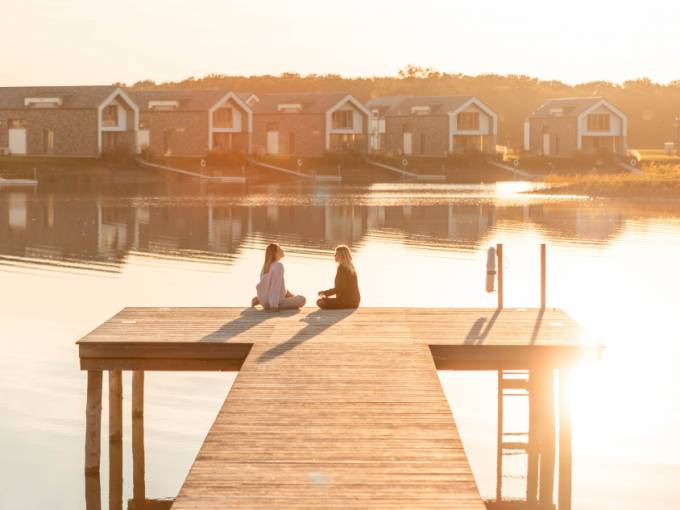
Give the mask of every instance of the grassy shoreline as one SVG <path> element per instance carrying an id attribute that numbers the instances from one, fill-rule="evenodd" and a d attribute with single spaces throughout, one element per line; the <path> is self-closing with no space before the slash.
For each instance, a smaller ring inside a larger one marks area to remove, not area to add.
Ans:
<path id="1" fill-rule="evenodd" d="M 556 187 L 542 191 L 542 193 L 565 195 L 586 195 L 594 197 L 641 198 L 671 198 L 680 199 L 680 164 L 648 164 L 641 168 L 642 172 L 637 174 L 625 172 L 601 174 L 596 173 L 586 174 L 564 175 L 551 174 L 541 180 Z"/>

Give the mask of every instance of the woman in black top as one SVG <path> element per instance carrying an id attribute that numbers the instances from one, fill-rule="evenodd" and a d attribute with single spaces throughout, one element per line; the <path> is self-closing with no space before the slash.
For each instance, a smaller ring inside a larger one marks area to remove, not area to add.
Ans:
<path id="1" fill-rule="evenodd" d="M 352 254 L 347 246 L 341 245 L 336 248 L 335 255 L 335 260 L 338 264 L 335 280 L 335 285 L 333 288 L 319 292 L 320 299 L 316 302 L 321 309 L 333 309 L 356 308 L 360 305 L 360 296 L 356 271 L 352 262 Z"/>

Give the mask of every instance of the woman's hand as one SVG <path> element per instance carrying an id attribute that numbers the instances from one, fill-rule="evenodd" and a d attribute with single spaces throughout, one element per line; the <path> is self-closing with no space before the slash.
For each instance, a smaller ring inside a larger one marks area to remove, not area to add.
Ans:
<path id="1" fill-rule="evenodd" d="M 288 298 L 295 296 L 289 291 L 286 291 L 286 293 L 285 297 Z"/>
<path id="2" fill-rule="evenodd" d="M 324 291 L 319 291 L 318 294 L 318 296 L 324 298 L 322 297 L 326 297 L 326 295 Z"/>

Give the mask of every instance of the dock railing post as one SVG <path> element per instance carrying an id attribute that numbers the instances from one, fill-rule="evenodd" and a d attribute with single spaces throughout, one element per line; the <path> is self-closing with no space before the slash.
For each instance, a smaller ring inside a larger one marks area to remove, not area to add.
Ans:
<path id="1" fill-rule="evenodd" d="M 541 258 L 541 309 L 545 309 L 546 305 L 546 244 L 542 243 L 540 248 Z"/>
<path id="2" fill-rule="evenodd" d="M 122 372 L 119 370 L 109 370 L 109 377 L 109 510 L 122 510 L 123 502 L 123 466 L 122 443 L 122 409 L 123 405 L 122 382 Z"/>
<path id="3" fill-rule="evenodd" d="M 136 508 L 142 508 L 145 502 L 145 463 L 144 440 L 144 371 L 133 371 L 132 376 L 132 446 L 133 468 L 133 499 Z"/>
<path id="4" fill-rule="evenodd" d="M 571 510 L 572 470 L 572 442 L 571 419 L 569 397 L 569 369 L 560 367 L 559 374 L 559 464 L 558 480 L 559 484 L 558 489 L 558 510 Z"/>
<path id="5" fill-rule="evenodd" d="M 497 289 L 498 305 L 499 310 L 503 309 L 503 294 L 504 290 L 503 283 L 503 245 L 500 243 L 496 245 L 497 265 L 498 291 Z"/>
<path id="6" fill-rule="evenodd" d="M 85 473 L 99 473 L 100 467 L 101 441 L 102 388 L 102 371 L 98 370 L 88 370 L 87 375 L 86 427 L 85 442 Z"/>

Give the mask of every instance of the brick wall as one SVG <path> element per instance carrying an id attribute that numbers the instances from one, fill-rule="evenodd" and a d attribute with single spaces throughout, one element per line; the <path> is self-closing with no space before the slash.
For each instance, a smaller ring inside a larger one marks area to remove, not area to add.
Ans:
<path id="1" fill-rule="evenodd" d="M 253 149 L 255 153 L 266 150 L 267 123 L 278 123 L 279 139 L 279 154 L 291 154 L 289 145 L 290 133 L 294 133 L 295 145 L 294 155 L 304 157 L 321 157 L 326 153 L 325 144 L 325 114 L 316 114 L 278 113 L 274 114 L 257 114 L 253 116 Z"/>
<path id="2" fill-rule="evenodd" d="M 152 154 L 159 156 L 164 155 L 164 133 L 168 130 L 170 147 L 173 156 L 205 156 L 209 149 L 208 111 L 185 112 L 181 111 L 159 111 L 151 112 L 140 112 L 140 122 L 149 132 L 149 148 Z"/>
<path id="3" fill-rule="evenodd" d="M 385 150 L 389 153 L 397 154 L 403 150 L 403 131 L 410 131 L 412 135 L 412 151 L 414 155 L 437 156 L 442 157 L 448 154 L 448 116 L 415 115 L 413 116 L 387 116 L 385 124 Z M 424 151 L 421 145 L 422 134 L 425 142 Z M 409 127 L 404 129 L 404 125 Z"/>
<path id="4" fill-rule="evenodd" d="M 97 111 L 93 109 L 74 110 L 60 109 L 18 109 L 16 110 L 0 110 L 0 147 L 8 147 L 8 127 L 10 119 L 20 119 L 26 122 L 26 147 L 28 155 L 46 155 L 43 131 L 51 128 L 54 133 L 54 147 L 51 154 L 57 156 L 86 157 L 98 157 Z"/>

